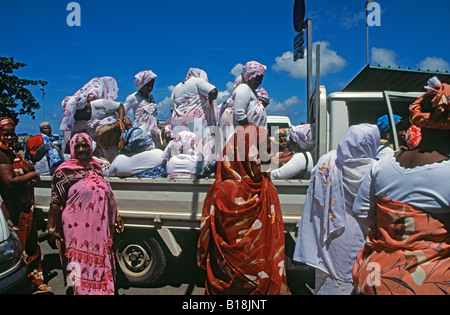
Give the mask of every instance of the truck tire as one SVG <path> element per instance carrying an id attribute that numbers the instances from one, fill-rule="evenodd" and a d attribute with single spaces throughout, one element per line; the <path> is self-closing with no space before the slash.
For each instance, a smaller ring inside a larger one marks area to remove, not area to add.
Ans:
<path id="1" fill-rule="evenodd" d="M 136 239 L 128 239 L 120 240 L 116 247 L 115 253 L 118 266 L 119 266 L 131 286 L 150 286 L 157 283 L 163 276 L 166 266 L 166 257 L 158 241 L 152 238 L 142 240 Z"/>

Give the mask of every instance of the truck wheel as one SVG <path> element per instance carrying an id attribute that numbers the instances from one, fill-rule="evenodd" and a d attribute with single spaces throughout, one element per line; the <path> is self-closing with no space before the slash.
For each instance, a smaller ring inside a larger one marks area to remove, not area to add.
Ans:
<path id="1" fill-rule="evenodd" d="M 166 265 L 166 257 L 158 241 L 153 238 L 141 240 L 135 239 L 127 239 L 120 241 L 116 248 L 116 258 L 119 266 L 131 285 L 152 285 L 162 278 Z"/>

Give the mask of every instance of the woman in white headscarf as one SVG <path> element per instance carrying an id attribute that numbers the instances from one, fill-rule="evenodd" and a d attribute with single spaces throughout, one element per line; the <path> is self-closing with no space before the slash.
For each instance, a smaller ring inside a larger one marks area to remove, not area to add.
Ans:
<path id="1" fill-rule="evenodd" d="M 337 148 L 322 156 L 313 170 L 298 232 L 293 260 L 315 267 L 316 272 L 315 295 L 344 295 L 351 294 L 353 290 L 352 275 L 352 269 L 354 261 L 364 244 L 368 229 L 358 222 L 353 216 L 352 207 L 362 180 L 376 161 L 375 157 L 380 140 L 380 133 L 376 125 L 362 124 L 350 127 L 341 140 Z"/>
<path id="2" fill-rule="evenodd" d="M 135 92 L 128 96 L 124 104 L 125 112 L 133 111 L 134 116 L 133 127 L 139 128 L 152 138 L 155 144 L 159 145 L 159 133 L 157 113 L 157 105 L 153 95 L 150 93 L 153 91 L 154 85 L 157 76 L 152 70 L 145 70 L 147 71 L 142 71 L 135 75 L 135 84 L 138 90 L 139 91 Z"/>
<path id="3" fill-rule="evenodd" d="M 180 83 L 173 89 L 170 100 L 172 115 L 171 123 L 172 129 L 175 138 L 178 132 L 188 130 L 195 133 L 202 137 L 209 126 L 215 126 L 217 122 L 217 107 L 215 103 L 218 93 L 217 88 L 208 81 L 208 77 L 205 71 L 197 68 L 190 68 L 184 81 Z"/>
<path id="4" fill-rule="evenodd" d="M 263 112 L 264 108 L 258 99 L 257 90 L 261 84 L 267 67 L 256 61 L 250 61 L 244 65 L 241 76 L 243 82 L 236 87 L 231 97 L 233 106 L 234 122 L 235 126 L 251 124 L 257 124 L 260 120 L 258 116 L 254 112 Z"/>
<path id="5" fill-rule="evenodd" d="M 222 147 L 224 147 L 228 141 L 233 135 L 237 126 L 243 126 L 249 124 L 255 125 L 261 127 L 267 128 L 267 114 L 265 108 L 270 102 L 266 89 L 258 88 L 261 84 L 267 67 L 255 61 L 250 61 L 245 64 L 241 73 L 236 79 L 233 85 L 232 94 L 228 99 L 221 107 L 219 115 L 219 124 L 222 134 Z"/>

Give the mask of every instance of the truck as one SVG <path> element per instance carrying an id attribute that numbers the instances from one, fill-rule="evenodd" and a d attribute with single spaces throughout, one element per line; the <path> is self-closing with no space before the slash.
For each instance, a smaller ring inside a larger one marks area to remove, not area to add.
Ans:
<path id="1" fill-rule="evenodd" d="M 125 232 L 116 236 L 114 247 L 118 266 L 131 286 L 146 287 L 169 285 L 177 286 L 183 283 L 200 286 L 204 285 L 204 272 L 197 267 L 196 247 L 200 230 L 200 223 L 204 198 L 215 179 L 211 179 L 123 178 L 107 178 L 117 200 L 118 209 L 125 222 Z M 426 83 L 425 77 L 430 78 L 433 73 L 414 72 L 400 73 L 388 71 L 391 76 L 399 75 L 408 77 L 422 75 L 422 81 L 413 87 L 403 87 L 397 91 L 386 90 L 374 91 L 351 91 L 347 89 L 327 95 L 326 87 L 317 83 L 309 102 L 311 116 L 307 121 L 315 123 L 316 133 L 316 145 L 313 153 L 315 160 L 332 149 L 336 149 L 341 138 L 349 126 L 362 123 L 376 124 L 377 118 L 385 114 L 389 115 L 395 136 L 396 133 L 393 115 L 398 114 L 405 118 L 409 117 L 409 105 L 424 93 L 423 87 Z M 298 226 L 300 221 L 310 181 L 306 179 L 288 179 L 274 181 L 280 200 L 285 228 L 287 272 L 288 283 L 293 291 L 300 294 L 309 293 L 307 286 L 313 287 L 314 275 L 310 268 L 292 263 L 292 258 Z M 48 213 L 51 191 L 51 176 L 42 176 L 40 185 L 35 189 L 36 206 Z M 395 138 L 394 143 L 395 149 L 399 150 L 399 141 Z M 369 67 L 367 71 L 379 69 Z M 354 80 L 361 79 L 362 73 Z M 288 125 L 291 120 L 285 119 Z M 371 82 L 376 85 L 376 79 Z M 380 69 L 386 71 L 391 69 Z"/>

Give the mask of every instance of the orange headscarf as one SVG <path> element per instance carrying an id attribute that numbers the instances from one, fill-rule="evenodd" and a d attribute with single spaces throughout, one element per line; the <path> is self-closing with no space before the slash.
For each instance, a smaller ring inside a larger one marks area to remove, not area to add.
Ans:
<path id="1" fill-rule="evenodd" d="M 40 135 L 34 135 L 29 138 L 27 142 L 27 144 L 29 151 L 30 155 L 34 157 L 36 154 L 36 152 L 44 143 L 43 137 L 39 134 Z"/>
<path id="2" fill-rule="evenodd" d="M 433 88 L 430 86 L 429 91 L 423 95 L 412 104 L 410 108 L 411 116 L 411 122 L 418 127 L 422 128 L 426 128 L 446 130 L 450 130 L 450 85 L 443 83 Z M 425 103 L 431 96 L 435 96 L 431 101 L 431 105 L 434 111 L 433 113 L 423 111 Z"/>

